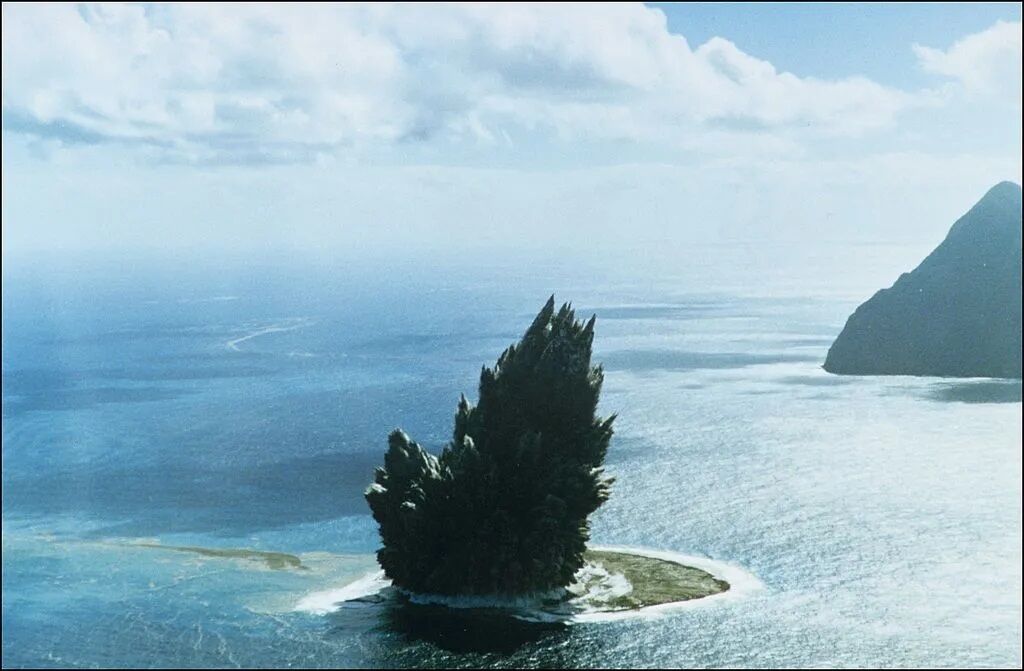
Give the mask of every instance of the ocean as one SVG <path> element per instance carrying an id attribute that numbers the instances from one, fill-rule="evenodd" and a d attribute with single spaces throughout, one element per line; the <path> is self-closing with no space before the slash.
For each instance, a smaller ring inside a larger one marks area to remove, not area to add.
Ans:
<path id="1" fill-rule="evenodd" d="M 831 376 L 820 369 L 829 345 L 854 307 L 921 260 L 932 245 L 775 244 L 637 248 L 586 257 L 576 250 L 507 256 L 492 250 L 442 258 L 410 251 L 371 258 L 122 257 L 5 263 L 3 286 L 3 667 L 330 667 L 1021 666 L 1021 385 L 1019 381 Z M 604 622 L 532 623 L 492 611 L 454 611 L 439 606 L 359 604 L 324 613 L 301 605 L 373 573 L 378 534 L 362 495 L 396 426 L 434 452 L 447 442 L 459 393 L 474 398 L 480 368 L 516 340 L 551 293 L 597 321 L 594 357 L 607 371 L 600 412 L 619 414 L 606 468 L 616 479 L 611 500 L 592 517 L 593 542 L 694 555 L 740 567 L 764 586 L 749 594 L 674 612 Z M 298 565 L 268 555 L 218 552 L 227 548 L 294 555 Z"/>

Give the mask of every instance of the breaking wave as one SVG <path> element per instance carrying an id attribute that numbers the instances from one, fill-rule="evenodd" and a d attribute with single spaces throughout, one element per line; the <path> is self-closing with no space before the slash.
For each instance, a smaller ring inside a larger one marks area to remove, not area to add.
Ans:
<path id="1" fill-rule="evenodd" d="M 293 318 L 274 323 L 257 329 L 237 338 L 228 341 L 224 344 L 228 349 L 238 352 L 242 351 L 239 346 L 245 342 L 267 334 L 292 331 L 303 328 L 312 324 L 313 322 L 306 318 Z"/>

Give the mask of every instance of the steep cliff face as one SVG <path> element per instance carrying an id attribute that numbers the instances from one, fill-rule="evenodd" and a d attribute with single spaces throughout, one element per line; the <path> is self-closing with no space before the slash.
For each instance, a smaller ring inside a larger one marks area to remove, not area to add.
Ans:
<path id="1" fill-rule="evenodd" d="M 1021 378 L 1022 277 L 1021 186 L 1004 181 L 989 190 L 982 199 L 954 224 L 945 240 L 912 272 L 903 274 L 892 287 L 880 291 L 855 310 L 829 351 L 823 368 L 832 373 L 858 375 L 921 375 L 936 376 Z"/>

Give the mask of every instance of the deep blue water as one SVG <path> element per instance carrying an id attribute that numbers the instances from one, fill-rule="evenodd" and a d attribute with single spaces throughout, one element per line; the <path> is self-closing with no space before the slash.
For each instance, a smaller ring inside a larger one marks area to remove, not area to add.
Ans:
<path id="1" fill-rule="evenodd" d="M 144 261 L 25 262 L 3 273 L 3 666 L 788 666 L 1019 666 L 1021 625 L 1021 383 L 919 378 L 839 378 L 820 370 L 826 349 L 855 305 L 915 263 L 928 250 L 884 247 L 795 249 L 745 247 L 696 248 L 576 262 L 568 255 L 536 258 L 390 259 L 335 262 Z M 607 367 L 602 410 L 620 414 L 607 468 L 618 479 L 612 498 L 593 518 L 594 541 L 700 554 L 744 566 L 766 584 L 758 595 L 658 618 L 556 626 L 414 606 L 315 615 L 294 610 L 302 597 L 364 576 L 378 537 L 362 497 L 391 429 L 398 426 L 433 450 L 447 440 L 459 392 L 473 397 L 479 369 L 517 338 L 550 293 L 598 318 L 595 358 Z M 308 570 L 272 570 L 260 562 L 139 546 L 143 544 L 259 549 L 299 554 Z"/>

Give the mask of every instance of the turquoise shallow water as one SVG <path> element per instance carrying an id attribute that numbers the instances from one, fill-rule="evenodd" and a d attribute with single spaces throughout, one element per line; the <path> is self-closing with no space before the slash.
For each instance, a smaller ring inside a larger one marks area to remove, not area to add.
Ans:
<path id="1" fill-rule="evenodd" d="M 654 256 L 624 255 L 613 263 L 568 264 L 558 258 L 496 263 L 410 261 L 368 264 L 42 264 L 5 269 L 3 304 L 3 666 L 814 666 L 1020 666 L 1021 619 L 1021 385 L 1015 381 L 829 377 L 819 365 L 850 309 L 916 261 L 924 250 L 897 248 L 795 250 L 715 247 Z M 323 616 L 295 610 L 303 597 L 365 576 L 378 538 L 361 496 L 392 427 L 400 426 L 433 450 L 446 440 L 459 391 L 472 395 L 480 368 L 514 340 L 550 292 L 599 317 L 594 355 L 607 366 L 602 409 L 620 415 L 607 467 L 617 478 L 613 498 L 592 520 L 595 542 L 678 551 L 739 564 L 759 577 L 766 589 L 746 598 L 653 618 L 563 626 L 517 622 L 497 613 L 450 612 L 438 607 L 346 608 Z M 307 570 L 271 570 L 264 563 L 137 546 L 142 540 L 166 545 L 261 549 L 297 554 Z"/>

